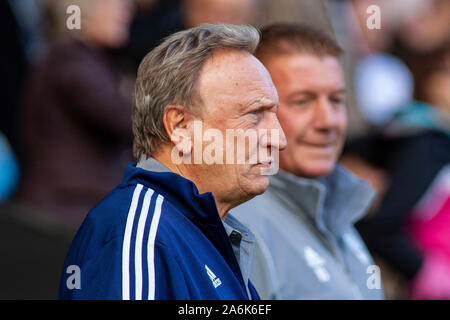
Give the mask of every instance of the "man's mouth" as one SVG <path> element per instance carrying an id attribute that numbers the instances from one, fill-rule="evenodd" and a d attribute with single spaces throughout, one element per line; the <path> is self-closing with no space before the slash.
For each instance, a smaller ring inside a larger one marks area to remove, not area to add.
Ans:
<path id="1" fill-rule="evenodd" d="M 255 164 L 253 166 L 257 167 L 266 168 L 271 168 L 273 163 L 273 159 L 271 157 L 270 159 L 259 161 Z"/>
<path id="2" fill-rule="evenodd" d="M 258 163 L 256 164 L 258 165 L 265 166 L 269 168 L 271 167 L 274 160 L 273 156 L 264 156 L 260 158 Z"/>
<path id="3" fill-rule="evenodd" d="M 272 162 L 263 162 L 261 163 L 257 164 L 263 167 L 271 168 L 272 164 Z"/>
<path id="4" fill-rule="evenodd" d="M 300 144 L 312 147 L 319 148 L 327 148 L 334 147 L 336 142 L 335 141 L 323 143 L 308 142 L 302 141 L 298 143 Z"/>

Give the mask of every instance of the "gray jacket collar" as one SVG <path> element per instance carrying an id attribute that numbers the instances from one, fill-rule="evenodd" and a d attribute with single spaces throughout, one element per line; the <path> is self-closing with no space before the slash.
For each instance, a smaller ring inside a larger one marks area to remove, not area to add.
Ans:
<path id="1" fill-rule="evenodd" d="M 153 158 L 152 157 L 148 158 L 144 155 L 140 157 L 140 159 L 136 166 L 137 167 L 148 171 L 157 172 L 171 172 L 171 170 L 165 166 L 160 162 Z"/>
<path id="2" fill-rule="evenodd" d="M 375 196 L 375 191 L 363 180 L 357 177 L 338 164 L 329 176 L 316 179 L 310 179 L 299 177 L 285 171 L 280 170 L 278 174 L 271 177 L 270 189 L 280 196 L 280 198 L 295 204 L 300 209 L 296 212 L 300 214 L 305 214 L 312 218 L 318 228 L 323 232 L 330 231 L 338 238 L 348 226 L 352 225 L 364 216 Z"/>

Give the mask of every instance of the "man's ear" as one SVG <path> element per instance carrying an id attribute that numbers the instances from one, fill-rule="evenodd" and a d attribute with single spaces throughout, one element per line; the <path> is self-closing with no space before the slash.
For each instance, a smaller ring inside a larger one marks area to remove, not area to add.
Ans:
<path id="1" fill-rule="evenodd" d="M 189 130 L 189 125 L 193 118 L 191 113 L 189 109 L 184 106 L 180 105 L 169 105 L 166 109 L 163 116 L 163 121 L 166 132 L 168 134 L 169 138 L 178 150 L 186 156 L 192 152 L 192 147 L 191 134 Z"/>

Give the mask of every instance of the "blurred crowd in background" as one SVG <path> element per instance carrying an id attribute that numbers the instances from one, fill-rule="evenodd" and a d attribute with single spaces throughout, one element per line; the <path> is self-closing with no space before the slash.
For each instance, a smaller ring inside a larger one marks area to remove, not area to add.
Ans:
<path id="1" fill-rule="evenodd" d="M 334 36 L 346 52 L 342 60 L 346 72 L 349 130 L 341 162 L 358 176 L 368 180 L 379 193 L 369 213 L 357 226 L 381 271 L 387 299 L 450 297 L 450 293 L 433 292 L 433 282 L 450 281 L 450 1 L 444 0 L 95 0 L 11 0 L 0 2 L 1 27 L 6 43 L 0 54 L 1 81 L 0 138 L 0 298 L 55 298 L 63 260 L 75 232 L 90 209 L 120 182 L 125 165 L 133 161 L 131 119 L 134 78 L 141 59 L 164 38 L 174 32 L 203 23 L 219 22 L 260 26 L 282 21 L 309 24 Z M 68 30 L 66 23 L 69 15 L 66 10 L 71 4 L 81 7 L 81 29 Z M 367 28 L 368 7 L 374 4 L 380 7 L 381 29 Z"/>

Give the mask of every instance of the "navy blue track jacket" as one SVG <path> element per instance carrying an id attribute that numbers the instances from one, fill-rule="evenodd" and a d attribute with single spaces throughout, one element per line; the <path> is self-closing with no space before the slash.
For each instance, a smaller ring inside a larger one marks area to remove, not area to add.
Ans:
<path id="1" fill-rule="evenodd" d="M 63 268 L 59 292 L 59 299 L 249 299 L 240 268 L 222 222 L 219 216 L 212 193 L 199 194 L 194 183 L 172 172 L 153 172 L 137 168 L 135 162 L 126 168 L 123 181 L 90 211 L 74 238 Z M 248 285 L 252 299 L 260 299 L 250 281 Z"/>

